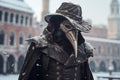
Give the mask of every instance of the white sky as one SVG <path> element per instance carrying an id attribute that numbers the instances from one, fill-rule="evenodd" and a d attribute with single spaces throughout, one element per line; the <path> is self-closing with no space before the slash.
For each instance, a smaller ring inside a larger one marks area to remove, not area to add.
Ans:
<path id="1" fill-rule="evenodd" d="M 83 14 L 83 18 L 86 19 L 91 19 L 93 24 L 98 24 L 96 25 L 102 24 L 107 25 L 108 23 L 108 18 L 110 14 L 110 4 L 112 0 L 50 0 L 50 7 L 49 5 L 50 9 L 50 13 L 54 13 L 56 9 L 60 6 L 62 2 L 72 2 L 76 4 L 80 4 L 82 8 Z M 32 8 L 35 13 L 35 14 L 39 20 L 40 18 L 40 17 L 42 9 L 42 0 L 25 0 L 26 3 Z"/>

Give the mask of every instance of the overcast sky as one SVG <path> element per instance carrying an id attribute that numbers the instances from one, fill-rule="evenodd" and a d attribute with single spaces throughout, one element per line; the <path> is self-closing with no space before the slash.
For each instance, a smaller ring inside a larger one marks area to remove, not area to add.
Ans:
<path id="1" fill-rule="evenodd" d="M 110 4 L 112 0 L 50 0 L 50 4 L 49 9 L 50 9 L 50 13 L 54 13 L 56 9 L 60 6 L 62 2 L 72 2 L 76 4 L 79 4 L 82 8 L 83 14 L 83 18 L 86 19 L 91 19 L 93 24 L 100 25 L 98 24 L 102 24 L 107 25 L 108 23 L 108 18 L 110 14 Z M 39 20 L 40 18 L 40 17 L 42 9 L 42 0 L 25 0 L 26 3 L 32 8 L 35 13 L 35 14 Z"/>

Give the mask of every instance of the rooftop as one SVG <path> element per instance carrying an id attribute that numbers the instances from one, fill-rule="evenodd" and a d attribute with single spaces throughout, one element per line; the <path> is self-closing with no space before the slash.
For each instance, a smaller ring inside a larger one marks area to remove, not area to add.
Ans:
<path id="1" fill-rule="evenodd" d="M 16 10 L 30 13 L 33 13 L 33 10 L 23 1 L 25 0 L 0 0 L 0 7 L 3 7 Z"/>
<path id="2" fill-rule="evenodd" d="M 94 41 L 99 42 L 112 43 L 116 44 L 120 44 L 120 40 L 114 40 L 102 38 L 90 37 L 85 37 L 86 40 Z"/>

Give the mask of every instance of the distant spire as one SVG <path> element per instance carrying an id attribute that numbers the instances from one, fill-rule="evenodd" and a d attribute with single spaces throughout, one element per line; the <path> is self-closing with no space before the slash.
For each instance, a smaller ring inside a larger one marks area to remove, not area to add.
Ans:
<path id="1" fill-rule="evenodd" d="M 111 5 L 111 14 L 114 15 L 119 15 L 120 11 L 119 5 L 119 1 L 117 0 L 112 0 Z"/>
<path id="2" fill-rule="evenodd" d="M 42 16 L 41 14 L 42 22 L 44 20 L 44 16 L 48 14 L 49 12 L 49 0 L 42 0 Z"/>
<path id="3" fill-rule="evenodd" d="M 111 0 L 110 8 L 111 10 L 111 14 L 108 20 L 109 27 L 108 28 L 108 38 L 113 39 L 120 39 L 120 23 L 119 25 L 120 19 L 120 7 L 119 0 Z"/>
<path id="4" fill-rule="evenodd" d="M 119 3 L 118 0 L 112 0 L 112 3 Z"/>
<path id="5" fill-rule="evenodd" d="M 17 0 L 20 1 L 25 1 L 23 0 Z"/>

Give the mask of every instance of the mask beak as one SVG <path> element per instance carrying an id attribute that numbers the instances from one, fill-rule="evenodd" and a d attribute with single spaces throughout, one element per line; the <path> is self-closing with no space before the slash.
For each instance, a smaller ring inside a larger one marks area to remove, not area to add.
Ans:
<path id="1" fill-rule="evenodd" d="M 72 45 L 74 50 L 75 57 L 77 57 L 77 36 L 75 35 L 77 35 L 75 30 L 70 30 L 70 28 L 66 27 L 66 26 L 62 24 L 61 23 L 60 28 L 65 34 L 68 39 Z"/>

